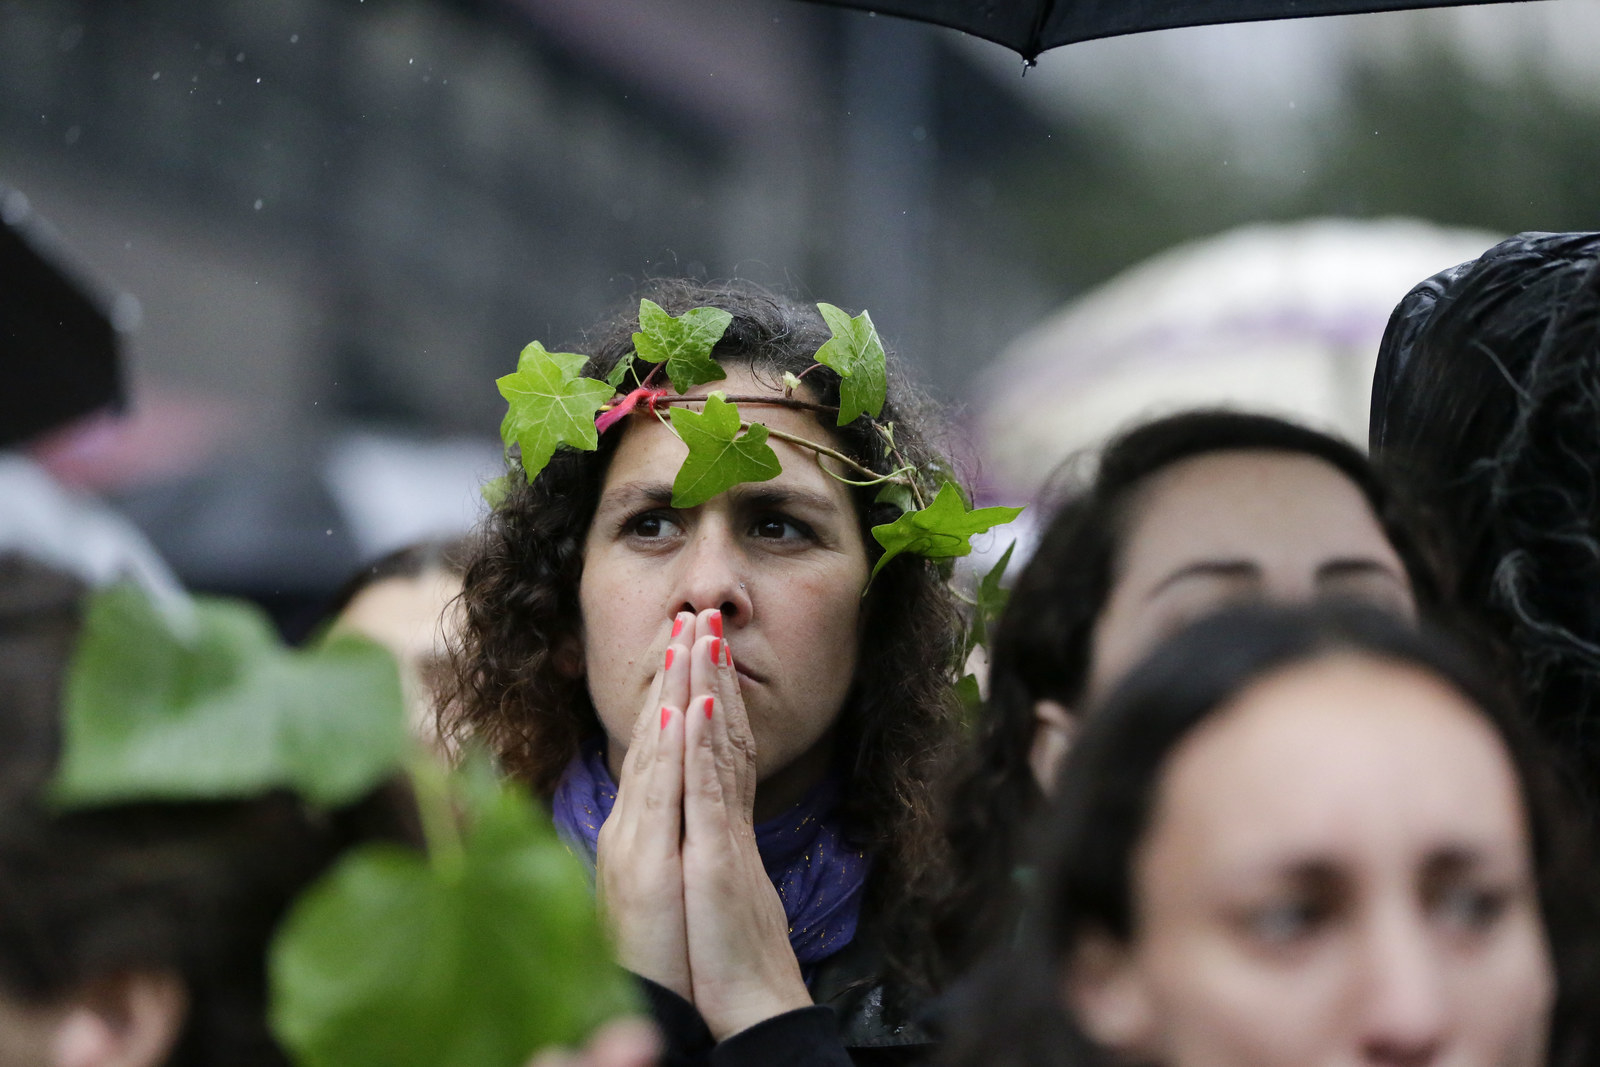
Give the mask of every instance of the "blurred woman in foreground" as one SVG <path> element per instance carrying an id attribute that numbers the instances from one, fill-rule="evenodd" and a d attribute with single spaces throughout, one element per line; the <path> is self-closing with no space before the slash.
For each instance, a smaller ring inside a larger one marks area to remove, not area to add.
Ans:
<path id="1" fill-rule="evenodd" d="M 1042 830 L 1042 881 L 1018 945 L 970 996 L 954 1061 L 984 1065 L 1136 1063 L 1260 1067 L 1356 1064 L 1564 1065 L 1592 1062 L 1598 926 L 1590 872 L 1542 763 L 1516 719 L 1453 651 L 1389 616 L 1346 606 L 1316 610 L 1248 608 L 1199 623 L 1155 652 L 1088 716 Z"/>

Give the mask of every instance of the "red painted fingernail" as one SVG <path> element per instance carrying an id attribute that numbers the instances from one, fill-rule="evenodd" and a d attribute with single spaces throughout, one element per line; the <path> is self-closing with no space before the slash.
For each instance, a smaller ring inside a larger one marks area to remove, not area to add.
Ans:
<path id="1" fill-rule="evenodd" d="M 680 617 L 676 618 L 670 635 L 674 638 L 678 637 L 681 633 L 684 625 L 683 619 Z"/>
<path id="2" fill-rule="evenodd" d="M 671 714 L 670 708 L 663 706 L 661 709 L 661 728 L 664 729 L 667 727 Z"/>
<path id="3" fill-rule="evenodd" d="M 664 669 L 670 669 L 672 665 L 674 656 L 674 649 L 668 648 L 665 654 L 665 658 Z"/>
<path id="4" fill-rule="evenodd" d="M 731 646 L 724 641 L 723 645 L 724 657 L 724 666 L 731 667 L 732 661 Z"/>
<path id="5" fill-rule="evenodd" d="M 712 717 L 714 704 L 714 698 L 708 696 L 704 700 L 704 709 L 706 718 L 709 719 Z"/>
<path id="6" fill-rule="evenodd" d="M 712 611 L 708 618 L 708 623 L 713 634 L 719 638 L 723 636 L 723 619 L 720 611 Z"/>

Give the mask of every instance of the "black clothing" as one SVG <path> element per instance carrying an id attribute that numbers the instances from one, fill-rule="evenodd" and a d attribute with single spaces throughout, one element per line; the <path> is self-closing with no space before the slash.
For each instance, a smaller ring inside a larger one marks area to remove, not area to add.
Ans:
<path id="1" fill-rule="evenodd" d="M 933 1046 L 928 1028 L 916 1020 L 893 1024 L 885 1014 L 881 958 L 868 939 L 859 935 L 845 949 L 818 964 L 809 984 L 816 1005 L 775 1016 L 717 1043 L 694 1006 L 677 994 L 644 978 L 640 980 L 654 1020 L 664 1035 L 663 1067 L 901 1067 L 926 1060 Z"/>

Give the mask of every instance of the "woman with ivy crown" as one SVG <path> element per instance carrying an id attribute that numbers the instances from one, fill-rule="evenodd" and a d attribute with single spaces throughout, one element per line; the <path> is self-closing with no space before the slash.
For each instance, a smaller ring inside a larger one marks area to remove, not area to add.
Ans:
<path id="1" fill-rule="evenodd" d="M 488 744 L 504 768 L 548 801 L 559 829 L 596 866 L 596 889 L 622 963 L 641 977 L 669 1043 L 668 1062 L 886 1063 L 909 1060 L 926 1039 L 913 1016 L 929 975 L 926 939 L 915 934 L 942 866 L 932 798 L 936 774 L 956 734 L 951 666 L 961 646 L 959 616 L 935 556 L 965 554 L 966 535 L 1013 516 L 1010 508 L 967 512 L 922 427 L 925 408 L 885 366 L 872 321 L 820 304 L 821 314 L 755 287 L 658 282 L 633 315 L 592 334 L 587 357 L 530 346 L 500 388 L 511 404 L 501 433 L 519 449 L 466 574 L 457 691 L 445 705 L 444 727 L 461 741 Z"/>

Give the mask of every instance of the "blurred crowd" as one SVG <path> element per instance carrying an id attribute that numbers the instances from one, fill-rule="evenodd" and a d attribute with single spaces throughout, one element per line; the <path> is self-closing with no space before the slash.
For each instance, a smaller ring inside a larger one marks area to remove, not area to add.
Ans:
<path id="1" fill-rule="evenodd" d="M 542 468 L 511 452 L 505 492 L 466 538 L 415 544 L 362 567 L 329 604 L 307 647 L 356 633 L 392 651 L 420 763 L 444 768 L 479 760 L 534 799 L 583 869 L 606 932 L 586 949 L 628 971 L 640 1006 L 573 1047 L 518 1050 L 537 1064 L 889 1065 L 1578 1065 L 1600 1060 L 1600 530 L 1600 234 L 1522 234 L 1415 286 L 1394 311 L 1377 357 L 1367 448 L 1275 415 L 1217 408 L 1187 410 L 1127 425 L 1054 481 L 1027 558 L 985 579 L 913 551 L 890 555 L 875 531 L 913 509 L 885 480 L 920 496 L 955 478 L 938 409 L 893 358 L 881 411 L 850 416 L 852 379 L 818 357 L 836 335 L 813 307 L 750 285 L 657 280 L 642 293 L 673 317 L 714 307 L 729 321 L 712 351 L 721 377 L 673 390 L 690 411 L 733 397 L 782 467 L 682 507 L 673 486 L 685 454 L 676 423 L 621 387 L 590 448 L 558 448 Z M 221 801 L 171 797 L 63 808 L 53 782 L 78 738 L 65 723 L 95 665 L 78 652 L 97 590 L 128 580 L 181 616 L 186 597 L 145 544 L 88 500 L 51 486 L 9 429 L 0 503 L 0 1063 L 70 1066 L 317 1063 L 286 1038 L 267 971 L 272 942 L 297 900 L 358 845 L 437 851 L 420 770 L 331 809 L 282 786 Z M 658 382 L 631 309 L 585 335 L 584 375 L 609 382 Z M 987 653 L 976 691 L 958 687 L 974 641 Z"/>

